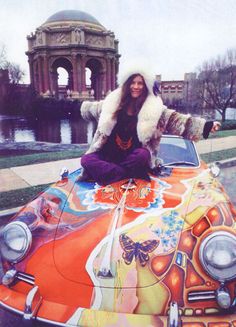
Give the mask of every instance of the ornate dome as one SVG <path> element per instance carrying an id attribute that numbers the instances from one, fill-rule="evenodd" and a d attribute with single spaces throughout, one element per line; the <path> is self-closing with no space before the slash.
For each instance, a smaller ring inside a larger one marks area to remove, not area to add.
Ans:
<path id="1" fill-rule="evenodd" d="M 103 29 L 105 29 L 104 28 L 96 18 L 95 18 L 91 15 L 85 12 L 78 10 L 63 10 L 54 14 L 47 19 L 47 21 L 42 25 L 50 25 L 56 23 L 79 22 L 83 24 L 96 25 Z"/>

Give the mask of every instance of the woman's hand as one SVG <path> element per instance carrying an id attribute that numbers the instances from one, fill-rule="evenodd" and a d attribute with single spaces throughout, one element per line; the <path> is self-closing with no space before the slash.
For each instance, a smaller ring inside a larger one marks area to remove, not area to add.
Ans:
<path id="1" fill-rule="evenodd" d="M 217 121 L 214 121 L 213 124 L 211 131 L 213 133 L 214 133 L 220 129 L 221 127 L 221 123 Z"/>

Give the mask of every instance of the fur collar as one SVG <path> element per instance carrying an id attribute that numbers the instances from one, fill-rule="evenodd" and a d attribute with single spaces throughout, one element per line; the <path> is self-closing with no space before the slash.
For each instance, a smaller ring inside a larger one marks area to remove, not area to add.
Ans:
<path id="1" fill-rule="evenodd" d="M 146 144 L 153 136 L 156 130 L 156 128 L 164 108 L 161 98 L 155 96 L 149 93 L 138 115 L 137 132 L 139 140 L 142 144 Z M 98 130 L 99 132 L 108 136 L 110 135 L 115 125 L 116 125 L 117 119 L 113 117 L 118 108 L 120 102 L 121 96 L 121 88 L 118 88 L 107 96 L 103 102 L 102 109 L 98 124 Z"/>

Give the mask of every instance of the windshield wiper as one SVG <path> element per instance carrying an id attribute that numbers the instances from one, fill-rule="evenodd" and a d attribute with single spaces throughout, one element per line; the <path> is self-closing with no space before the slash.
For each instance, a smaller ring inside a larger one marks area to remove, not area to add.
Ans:
<path id="1" fill-rule="evenodd" d="M 175 166 L 181 165 L 192 166 L 196 166 L 196 164 L 192 162 L 184 161 L 177 161 L 175 162 L 165 163 L 164 166 L 173 166 L 177 165 Z"/>

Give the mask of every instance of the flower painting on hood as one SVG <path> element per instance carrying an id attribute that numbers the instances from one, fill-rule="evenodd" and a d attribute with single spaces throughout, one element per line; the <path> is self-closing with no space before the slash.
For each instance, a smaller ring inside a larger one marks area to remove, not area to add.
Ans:
<path id="1" fill-rule="evenodd" d="M 81 159 L 81 164 L 83 168 L 81 179 L 90 179 L 94 180 L 101 185 L 106 185 L 120 180 L 126 178 L 138 178 L 149 181 L 149 170 L 155 167 L 155 162 L 161 137 L 163 133 L 181 136 L 191 140 L 198 141 L 202 136 L 207 137 L 213 125 L 213 122 L 206 122 L 202 117 L 193 117 L 190 115 L 181 114 L 164 106 L 162 100 L 158 92 L 154 95 L 153 90 L 155 79 L 149 72 L 137 67 L 131 68 L 120 78 L 120 84 L 118 88 L 108 94 L 104 101 L 94 102 L 84 101 L 81 107 L 81 113 L 83 118 L 94 117 L 98 122 L 97 129 L 87 152 Z"/>

